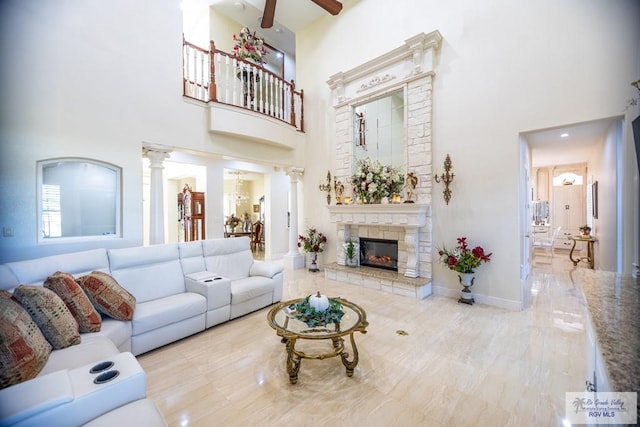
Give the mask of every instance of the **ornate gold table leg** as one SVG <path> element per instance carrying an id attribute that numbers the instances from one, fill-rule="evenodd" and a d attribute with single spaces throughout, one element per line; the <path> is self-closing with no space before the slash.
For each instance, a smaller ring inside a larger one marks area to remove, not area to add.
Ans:
<path id="1" fill-rule="evenodd" d="M 572 239 L 573 241 L 573 245 L 570 252 L 569 257 L 575 267 L 580 262 L 580 258 L 579 258 L 576 260 L 573 259 L 573 253 L 576 246 L 577 241 L 576 239 Z"/>
<path id="2" fill-rule="evenodd" d="M 287 361 L 286 363 L 287 367 L 287 371 L 289 375 L 289 379 L 291 384 L 296 384 L 298 379 L 298 374 L 300 367 L 301 358 L 297 355 L 296 355 L 294 350 L 295 344 L 295 338 L 288 338 L 286 343 L 287 357 Z"/>
<path id="3" fill-rule="evenodd" d="M 349 352 L 342 352 L 341 355 L 342 362 L 346 369 L 346 374 L 349 378 L 353 376 L 354 370 L 358 363 L 359 358 L 357 349 L 353 333 L 350 333 L 350 340 L 353 352 L 353 359 L 350 361 L 348 360 L 349 356 Z"/>
<path id="4" fill-rule="evenodd" d="M 593 241 L 589 240 L 587 244 L 588 251 L 587 256 L 589 265 L 591 269 L 594 269 L 594 248 Z"/>

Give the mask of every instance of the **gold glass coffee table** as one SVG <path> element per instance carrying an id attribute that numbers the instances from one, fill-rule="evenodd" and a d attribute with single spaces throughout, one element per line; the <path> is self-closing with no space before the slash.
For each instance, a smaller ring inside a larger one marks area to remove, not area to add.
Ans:
<path id="1" fill-rule="evenodd" d="M 302 302 L 305 298 L 301 298 L 278 303 L 269 312 L 267 316 L 269 325 L 276 330 L 277 335 L 282 337 L 282 342 L 286 344 L 287 359 L 286 364 L 289 380 L 293 385 L 297 382 L 301 359 L 323 359 L 340 356 L 343 364 L 346 369 L 346 375 L 351 377 L 359 359 L 358 352 L 354 338 L 354 332 L 366 333 L 367 322 L 365 310 L 353 303 L 343 298 L 330 298 L 340 302 L 344 313 L 339 324 L 332 323 L 320 326 L 310 327 L 304 322 L 295 318 L 295 313 L 288 307 Z M 296 348 L 296 343 L 298 339 L 307 340 L 331 340 L 332 346 L 331 351 L 316 353 L 307 353 Z M 353 354 L 350 360 L 350 354 L 346 351 L 343 337 L 349 336 Z"/>

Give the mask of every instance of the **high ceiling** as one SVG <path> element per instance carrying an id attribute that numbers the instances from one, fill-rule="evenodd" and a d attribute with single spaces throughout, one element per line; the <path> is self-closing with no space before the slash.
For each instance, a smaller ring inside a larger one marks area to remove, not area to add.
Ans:
<path id="1" fill-rule="evenodd" d="M 273 27 L 268 29 L 259 28 L 266 0 L 209 0 L 210 4 L 218 12 L 258 32 L 266 41 L 291 55 L 295 55 L 295 33 L 322 17 L 329 14 L 310 0 L 278 0 L 277 2 Z"/>

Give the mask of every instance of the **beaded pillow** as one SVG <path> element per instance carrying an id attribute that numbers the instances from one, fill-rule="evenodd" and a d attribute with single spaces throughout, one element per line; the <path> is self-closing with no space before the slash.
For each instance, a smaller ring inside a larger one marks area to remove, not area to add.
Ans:
<path id="1" fill-rule="evenodd" d="M 77 322 L 81 333 L 86 332 L 98 332 L 101 328 L 102 319 L 98 312 L 82 289 L 75 280 L 71 274 L 60 272 L 56 272 L 53 276 L 49 276 L 44 283 L 44 287 L 52 290 L 61 298 Z"/>
<path id="2" fill-rule="evenodd" d="M 96 308 L 105 314 L 115 319 L 128 321 L 132 319 L 136 302 L 136 298 L 125 289 L 121 287 L 113 277 L 105 272 L 95 271 L 87 275 L 83 276 L 78 280 L 80 285 Z"/>
<path id="3" fill-rule="evenodd" d="M 36 377 L 46 364 L 52 348 L 26 310 L 6 291 L 0 291 L 0 389 L 5 388 Z"/>
<path id="4" fill-rule="evenodd" d="M 41 286 L 24 285 L 20 285 L 13 291 L 13 297 L 23 306 L 40 329 L 47 340 L 52 345 L 53 349 L 59 349 L 81 343 L 78 324 L 69 310 L 59 296 L 52 291 Z"/>

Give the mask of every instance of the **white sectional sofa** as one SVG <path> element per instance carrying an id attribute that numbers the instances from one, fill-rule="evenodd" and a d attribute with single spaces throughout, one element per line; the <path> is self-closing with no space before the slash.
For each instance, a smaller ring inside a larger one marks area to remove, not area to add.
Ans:
<path id="1" fill-rule="evenodd" d="M 150 419 L 159 419 L 153 402 L 146 402 L 146 377 L 133 356 L 138 355 L 280 301 L 282 297 L 283 269 L 279 265 L 253 260 L 248 237 L 242 237 L 119 249 L 99 249 L 23 261 L 0 264 L 0 289 L 11 291 L 20 284 L 41 285 L 48 276 L 60 271 L 79 277 L 94 271 L 106 272 L 137 299 L 132 321 L 121 321 L 103 315 L 101 331 L 81 334 L 82 340 L 80 344 L 52 352 L 44 368 L 36 378 L 0 390 L 0 425 L 38 425 L 43 420 L 55 418 L 57 425 L 80 425 L 94 420 L 94 424 L 105 425 L 132 412 L 147 411 Z M 95 375 L 87 372 L 97 362 L 119 360 L 112 369 L 120 371 L 120 375 L 107 383 L 96 385 L 92 382 Z M 90 402 L 93 409 L 87 410 L 85 402 Z M 130 391 L 124 393 L 119 390 L 124 386 Z"/>

